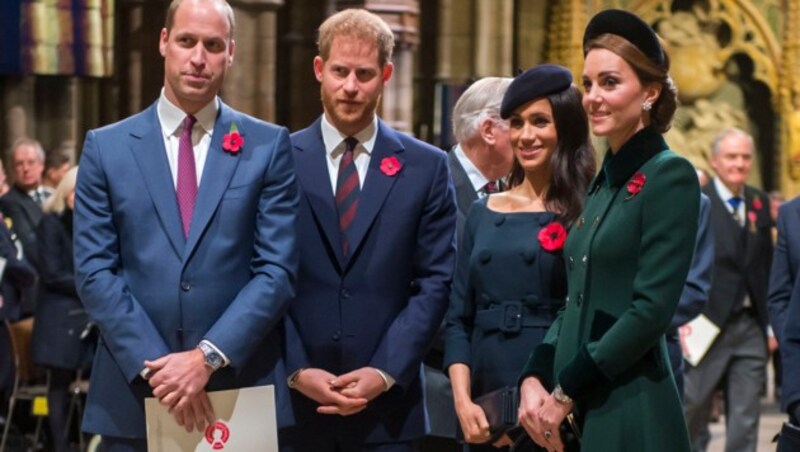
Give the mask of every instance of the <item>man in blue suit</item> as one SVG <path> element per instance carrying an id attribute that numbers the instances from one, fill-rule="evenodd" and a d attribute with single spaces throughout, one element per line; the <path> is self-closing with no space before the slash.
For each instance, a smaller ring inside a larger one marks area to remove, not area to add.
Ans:
<path id="1" fill-rule="evenodd" d="M 143 398 L 155 395 L 187 430 L 200 429 L 214 417 L 205 391 L 276 383 L 278 425 L 293 421 L 285 384 L 287 375 L 281 355 L 284 334 L 280 321 L 294 293 L 297 265 L 295 234 L 298 197 L 288 132 L 230 109 L 216 97 L 226 72 L 234 58 L 233 12 L 225 0 L 173 0 L 158 44 L 165 63 L 165 85 L 158 101 L 142 113 L 87 134 L 76 187 L 75 254 L 78 291 L 88 313 L 100 327 L 101 338 L 95 359 L 83 429 L 104 436 L 104 451 L 146 450 Z"/>
<path id="2" fill-rule="evenodd" d="M 445 153 L 390 128 L 374 114 L 384 85 L 392 74 L 393 35 L 388 25 L 375 15 L 362 10 L 344 10 L 327 19 L 319 29 L 319 55 L 314 60 L 314 70 L 321 87 L 324 114 L 309 127 L 291 136 L 301 195 L 298 232 L 300 259 L 298 292 L 287 317 L 287 362 L 296 426 L 280 433 L 283 450 L 298 452 L 355 451 L 409 451 L 427 429 L 421 378 L 421 361 L 445 314 L 454 262 L 456 209 Z"/>
<path id="3" fill-rule="evenodd" d="M 701 193 L 697 235 L 692 263 L 676 310 L 666 335 L 666 342 L 671 366 L 679 394 L 683 399 L 684 389 L 684 357 L 679 335 L 679 328 L 697 317 L 702 311 L 707 303 L 712 281 L 712 276 L 714 256 L 714 239 L 711 227 L 711 218 L 710 199 L 705 194 Z"/>
<path id="4" fill-rule="evenodd" d="M 779 350 L 781 354 L 783 375 L 781 395 L 781 407 L 789 416 L 790 423 L 796 427 L 800 428 L 800 364 L 800 282 L 797 277 L 800 270 L 800 196 L 780 207 L 777 224 L 778 235 L 773 257 L 767 301 L 771 325 L 779 342 Z"/>

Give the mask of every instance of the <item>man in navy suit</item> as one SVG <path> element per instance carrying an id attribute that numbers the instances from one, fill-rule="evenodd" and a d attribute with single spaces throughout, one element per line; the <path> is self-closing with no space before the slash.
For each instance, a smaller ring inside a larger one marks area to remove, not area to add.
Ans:
<path id="1" fill-rule="evenodd" d="M 201 429 L 214 417 L 205 391 L 276 383 L 278 425 L 292 422 L 285 382 L 287 376 L 281 355 L 284 334 L 280 321 L 294 295 L 297 264 L 295 234 L 298 197 L 288 132 L 233 110 L 216 98 L 226 71 L 234 58 L 234 12 L 224 0 L 173 0 L 158 44 L 165 63 L 165 85 L 157 102 L 140 114 L 87 134 L 76 187 L 75 234 L 76 281 L 83 304 L 100 329 L 101 337 L 95 358 L 83 429 L 103 435 L 104 451 L 146 450 L 143 399 L 152 395 L 171 408 L 177 422 L 190 430 Z"/>
<path id="2" fill-rule="evenodd" d="M 714 257 L 714 243 L 710 220 L 711 213 L 710 200 L 705 194 L 701 193 L 697 233 L 694 252 L 690 269 L 675 313 L 671 321 L 670 328 L 666 334 L 666 343 L 671 366 L 679 394 L 683 399 L 684 389 L 684 360 L 682 347 L 679 334 L 680 327 L 691 321 L 701 313 L 707 302 L 710 291 Z"/>
<path id="3" fill-rule="evenodd" d="M 296 452 L 355 451 L 410 451 L 415 441 L 425 435 L 427 428 L 422 389 L 421 361 L 445 314 L 454 262 L 456 207 L 445 153 L 388 127 L 375 113 L 383 88 L 392 74 L 393 31 L 377 16 L 363 10 L 344 10 L 327 19 L 320 28 L 319 53 L 312 64 L 321 89 L 324 114 L 309 127 L 292 136 L 301 197 L 298 232 L 300 259 L 298 292 L 287 317 L 287 362 L 296 426 L 280 433 L 283 450 Z"/>
<path id="4" fill-rule="evenodd" d="M 800 196 L 780 207 L 777 224 L 778 235 L 774 253 L 769 285 L 768 304 L 770 321 L 779 343 L 779 350 L 781 354 L 783 375 L 781 395 L 781 407 L 789 416 L 790 423 L 800 428 L 800 364 L 800 284 L 797 278 L 800 267 Z"/>

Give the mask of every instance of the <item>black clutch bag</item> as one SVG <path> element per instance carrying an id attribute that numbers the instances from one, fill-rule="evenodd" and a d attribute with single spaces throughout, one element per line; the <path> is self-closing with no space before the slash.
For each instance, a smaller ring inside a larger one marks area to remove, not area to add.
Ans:
<path id="1" fill-rule="evenodd" d="M 476 398 L 473 402 L 480 406 L 485 413 L 489 426 L 490 438 L 483 444 L 492 444 L 505 434 L 510 438 L 513 444 L 509 450 L 519 452 L 535 452 L 547 450 L 537 445 L 527 434 L 523 427 L 518 424 L 518 410 L 519 396 L 517 387 L 508 386 L 487 393 Z M 580 448 L 580 431 L 572 413 L 558 427 L 567 452 L 578 452 Z M 463 442 L 463 433 L 459 427 L 458 432 L 459 439 Z"/>
<path id="2" fill-rule="evenodd" d="M 503 387 L 480 396 L 474 399 L 474 403 L 481 407 L 484 412 L 488 422 L 490 435 L 488 440 L 482 444 L 491 444 L 498 440 L 505 433 L 517 425 L 518 392 L 516 387 Z M 463 431 L 459 425 L 457 432 L 457 441 L 464 443 Z"/>

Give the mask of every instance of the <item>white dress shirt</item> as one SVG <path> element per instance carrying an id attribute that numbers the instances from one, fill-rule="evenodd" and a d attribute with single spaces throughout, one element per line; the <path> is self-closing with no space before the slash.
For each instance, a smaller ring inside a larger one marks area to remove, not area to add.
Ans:
<path id="1" fill-rule="evenodd" d="M 177 188 L 178 158 L 180 137 L 183 131 L 183 122 L 187 114 L 168 100 L 165 96 L 163 89 L 157 105 L 157 112 L 171 173 L 173 178 L 173 186 Z M 197 120 L 192 131 L 192 141 L 195 160 L 196 172 L 198 187 L 200 183 L 219 108 L 219 100 L 217 97 L 194 115 Z"/>
<path id="2" fill-rule="evenodd" d="M 322 115 L 321 130 L 326 152 L 326 157 L 332 191 L 335 195 L 339 164 L 346 147 L 344 140 L 349 137 L 342 134 L 328 121 L 325 115 Z M 363 187 L 364 181 L 367 173 L 372 151 L 374 147 L 377 136 L 377 116 L 375 116 L 372 122 L 364 129 L 352 136 L 358 140 L 358 144 L 354 150 L 354 155 L 353 159 L 358 173 L 360 187 Z"/>
<path id="3" fill-rule="evenodd" d="M 455 150 L 454 148 L 455 155 L 465 172 L 470 181 L 470 182 L 478 196 L 481 198 L 485 195 L 484 188 L 489 181 L 472 162 L 466 155 L 460 145 L 456 145 Z"/>

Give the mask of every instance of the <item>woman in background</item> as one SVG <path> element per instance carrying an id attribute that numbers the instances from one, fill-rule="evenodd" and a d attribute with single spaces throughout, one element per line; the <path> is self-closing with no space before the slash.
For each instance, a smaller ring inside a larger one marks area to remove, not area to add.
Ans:
<path id="1" fill-rule="evenodd" d="M 585 189 L 594 172 L 595 161 L 589 141 L 588 126 L 580 95 L 567 68 L 554 65 L 539 65 L 517 76 L 506 91 L 501 108 L 501 117 L 509 120 L 509 135 L 515 158 L 508 180 L 509 190 L 476 201 L 468 214 L 458 261 L 447 320 L 444 366 L 450 376 L 458 420 L 469 450 L 493 450 L 488 446 L 478 445 L 493 441 L 484 411 L 473 401 L 476 397 L 506 386 L 514 386 L 533 345 L 540 343 L 564 301 L 566 286 L 562 248 L 566 231 L 580 212 Z M 509 439 L 505 437 L 494 442 L 496 446 L 509 445 Z"/>
<path id="2" fill-rule="evenodd" d="M 77 295 L 74 277 L 72 242 L 72 224 L 77 166 L 67 172 L 43 207 L 45 214 L 37 227 L 37 235 L 39 255 L 37 261 L 41 284 L 40 293 L 36 308 L 32 344 L 33 361 L 46 367 L 49 374 L 48 403 L 48 419 L 55 452 L 69 451 L 67 416 L 69 401 L 69 385 L 75 378 L 76 372 L 87 360 L 86 352 L 87 346 L 81 339 L 81 334 L 87 326 L 88 320 Z"/>

